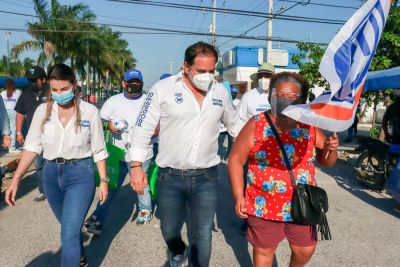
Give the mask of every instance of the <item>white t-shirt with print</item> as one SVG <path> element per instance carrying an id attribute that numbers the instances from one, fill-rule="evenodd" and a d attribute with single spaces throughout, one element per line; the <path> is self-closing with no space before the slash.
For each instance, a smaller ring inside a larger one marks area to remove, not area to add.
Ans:
<path id="1" fill-rule="evenodd" d="M 125 120 L 129 127 L 125 130 L 113 135 L 113 141 L 114 145 L 127 151 L 130 146 L 130 137 L 133 128 L 136 123 L 137 118 L 141 110 L 143 104 L 146 98 L 145 94 L 137 98 L 130 98 L 126 97 L 124 93 L 120 93 L 109 98 L 103 105 L 100 111 L 100 115 L 102 119 L 106 121 L 121 120 Z M 153 154 L 150 148 L 147 158 L 148 159 L 152 158 Z M 129 154 L 128 151 L 125 155 L 125 161 L 130 161 Z"/>
<path id="2" fill-rule="evenodd" d="M 4 103 L 6 110 L 14 110 L 15 104 L 16 106 L 17 101 L 21 94 L 21 92 L 20 90 L 16 90 L 10 98 L 7 97 L 7 91 L 5 90 L 0 93 Z"/>

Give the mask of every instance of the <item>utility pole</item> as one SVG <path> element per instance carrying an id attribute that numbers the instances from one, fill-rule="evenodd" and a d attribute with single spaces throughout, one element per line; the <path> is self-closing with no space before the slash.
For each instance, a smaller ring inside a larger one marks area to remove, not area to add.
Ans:
<path id="1" fill-rule="evenodd" d="M 271 63 L 270 62 L 272 47 L 272 19 L 273 13 L 273 0 L 268 0 L 269 5 L 268 6 L 268 15 L 267 32 L 267 45 L 266 54 L 267 63 Z"/>
<path id="2" fill-rule="evenodd" d="M 168 61 L 169 67 L 169 73 L 172 74 L 173 72 L 172 73 L 172 68 L 173 64 L 177 63 L 176 62 L 170 61 L 169 63 Z"/>
<path id="3" fill-rule="evenodd" d="M 87 53 L 86 70 L 86 93 L 90 98 L 91 93 L 90 86 L 89 87 L 90 82 L 89 69 L 90 68 L 89 65 L 89 37 L 87 40 L 87 48 L 86 46 Z"/>
<path id="4" fill-rule="evenodd" d="M 6 64 L 7 72 L 8 76 L 10 74 L 9 69 L 10 58 L 9 43 L 11 36 L 11 32 L 5 32 L 5 36 L 7 44 L 7 60 Z"/>
<path id="5" fill-rule="evenodd" d="M 216 0 L 213 0 L 213 19 L 212 23 L 210 27 L 211 38 L 212 44 L 215 48 L 216 46 Z"/>

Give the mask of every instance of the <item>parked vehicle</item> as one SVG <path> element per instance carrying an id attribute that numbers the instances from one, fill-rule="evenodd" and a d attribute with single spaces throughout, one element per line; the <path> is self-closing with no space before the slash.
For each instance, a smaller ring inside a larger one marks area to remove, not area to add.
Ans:
<path id="1" fill-rule="evenodd" d="M 388 178 L 395 166 L 396 162 L 396 155 L 390 153 L 390 145 L 387 144 L 377 139 L 366 137 L 358 140 L 359 145 L 355 151 L 360 153 L 359 157 L 358 157 L 355 169 L 357 179 L 365 185 L 371 189 L 380 191 L 384 189 Z"/>

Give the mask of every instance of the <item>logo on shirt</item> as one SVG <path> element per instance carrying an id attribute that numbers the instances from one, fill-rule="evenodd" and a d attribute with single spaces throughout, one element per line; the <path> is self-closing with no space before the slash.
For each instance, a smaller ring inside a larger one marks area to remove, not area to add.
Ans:
<path id="1" fill-rule="evenodd" d="M 183 100 L 182 93 L 175 93 L 175 101 L 179 104 L 183 102 Z"/>
<path id="2" fill-rule="evenodd" d="M 144 120 L 145 119 L 154 94 L 155 93 L 151 92 L 147 95 L 147 97 L 144 103 L 141 111 L 137 119 L 136 124 L 137 126 L 141 127 Z"/>
<path id="3" fill-rule="evenodd" d="M 212 101 L 213 105 L 214 105 L 218 106 L 223 107 L 222 100 L 220 99 L 213 98 Z"/>
<path id="4" fill-rule="evenodd" d="M 269 109 L 270 108 L 268 104 L 261 104 L 256 108 L 256 112 L 263 112 Z"/>
<path id="5" fill-rule="evenodd" d="M 80 122 L 80 126 L 83 127 L 90 127 L 90 123 L 89 120 L 81 120 Z"/>

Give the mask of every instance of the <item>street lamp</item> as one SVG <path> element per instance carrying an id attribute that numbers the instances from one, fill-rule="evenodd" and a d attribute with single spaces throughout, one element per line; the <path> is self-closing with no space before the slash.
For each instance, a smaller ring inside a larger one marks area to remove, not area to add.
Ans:
<path id="1" fill-rule="evenodd" d="M 7 60 L 6 64 L 7 70 L 7 74 L 9 74 L 9 68 L 10 56 L 9 45 L 9 41 L 11 37 L 11 32 L 5 32 L 5 36 L 7 43 Z"/>

